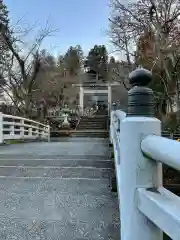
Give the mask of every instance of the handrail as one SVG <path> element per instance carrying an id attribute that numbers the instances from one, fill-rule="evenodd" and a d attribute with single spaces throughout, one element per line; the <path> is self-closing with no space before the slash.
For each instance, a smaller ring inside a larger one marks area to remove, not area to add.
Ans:
<path id="1" fill-rule="evenodd" d="M 152 159 L 156 161 L 159 161 L 175 169 L 180 170 L 180 142 L 179 142 L 169 139 L 160 136 L 150 135 L 149 135 L 142 140 L 141 145 L 142 152 L 144 153 L 146 157 Z"/>
<path id="2" fill-rule="evenodd" d="M 172 193 L 167 190 L 163 188 L 159 188 L 158 192 L 151 191 L 144 189 L 138 189 L 138 209 L 153 223 L 160 229 L 161 229 L 173 239 L 179 239 L 180 233 L 179 225 L 180 213 L 179 209 L 180 205 L 180 198 L 176 198 Z M 161 238 L 156 238 L 159 239 Z"/>
<path id="3" fill-rule="evenodd" d="M 117 109 L 117 104 L 113 104 L 111 113 L 110 130 L 110 140 L 113 146 L 114 152 L 117 186 L 119 202 L 121 222 L 121 240 L 163 240 L 163 231 L 172 239 L 176 240 L 180 239 L 180 198 L 166 189 L 162 187 L 162 163 L 180 171 L 180 142 L 162 137 L 161 134 L 161 121 L 155 118 L 153 112 L 153 91 L 146 86 L 151 79 L 151 73 L 143 69 L 138 69 L 130 74 L 129 80 L 133 87 L 128 91 L 128 114 Z"/>
<path id="4" fill-rule="evenodd" d="M 0 143 L 2 143 L 6 140 L 21 139 L 30 139 L 28 140 L 35 139 L 39 139 L 46 140 L 50 141 L 50 126 L 33 120 L 17 116 L 9 115 L 1 113 L 0 114 Z"/>
<path id="5" fill-rule="evenodd" d="M 3 117 L 6 118 L 10 118 L 15 119 L 22 120 L 34 123 L 42 126 L 46 127 L 47 125 L 41 123 L 30 119 L 24 118 L 23 117 L 15 116 L 11 115 L 3 114 Z"/>

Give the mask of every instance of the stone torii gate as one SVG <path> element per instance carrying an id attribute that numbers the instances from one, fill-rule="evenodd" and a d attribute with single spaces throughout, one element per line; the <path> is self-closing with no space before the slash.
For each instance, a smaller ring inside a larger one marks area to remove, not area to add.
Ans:
<path id="1" fill-rule="evenodd" d="M 110 108 L 112 100 L 111 93 L 111 85 L 113 84 L 109 84 L 106 83 L 102 84 L 93 84 L 88 86 L 88 88 L 87 88 L 82 84 L 80 85 L 79 98 L 79 103 L 81 111 L 82 115 L 83 114 L 84 106 L 84 95 L 86 94 L 90 94 L 94 95 L 99 94 L 107 94 L 108 100 L 108 112 L 110 112 Z M 98 88 L 100 87 L 101 89 Z"/>

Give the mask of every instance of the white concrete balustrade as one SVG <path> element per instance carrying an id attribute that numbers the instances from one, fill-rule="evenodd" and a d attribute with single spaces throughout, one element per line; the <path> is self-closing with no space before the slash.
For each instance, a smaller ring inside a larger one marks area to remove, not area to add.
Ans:
<path id="1" fill-rule="evenodd" d="M 50 129 L 49 125 L 47 125 L 28 119 L 20 117 L 9 115 L 5 115 L 7 114 L 0 113 L 0 143 L 2 143 L 6 140 L 22 139 L 29 140 L 33 139 L 46 140 L 50 141 Z"/>
<path id="2" fill-rule="evenodd" d="M 110 139 L 114 149 L 116 175 L 120 209 L 121 227 L 121 240 L 158 240 L 163 239 L 163 231 L 172 239 L 176 240 L 180 239 L 180 198 L 169 191 L 162 186 L 162 163 L 180 171 L 180 142 L 161 137 L 161 122 L 157 119 L 152 117 L 134 116 L 126 116 L 126 113 L 119 110 L 111 111 Z"/>

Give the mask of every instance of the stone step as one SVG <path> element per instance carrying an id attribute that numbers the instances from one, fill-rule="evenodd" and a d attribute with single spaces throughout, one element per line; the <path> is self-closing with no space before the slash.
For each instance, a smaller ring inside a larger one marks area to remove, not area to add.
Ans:
<path id="1" fill-rule="evenodd" d="M 42 160 L 48 160 L 50 159 L 62 161 L 60 160 L 75 160 L 73 161 L 82 160 L 86 161 L 91 160 L 96 161 L 105 160 L 109 160 L 110 158 L 110 154 L 102 155 L 93 154 L 79 155 L 74 154 L 74 155 L 69 154 L 65 155 L 60 155 L 62 154 L 56 155 L 48 155 L 48 152 L 45 156 L 45 154 L 8 154 L 0 154 L 0 160 L 4 161 L 11 160 L 9 161 L 20 160 L 37 160 L 35 159 Z M 106 141 L 104 144 L 105 148 L 107 145 Z M 96 140 L 95 138 L 95 144 L 96 142 L 97 138 Z M 104 141 L 104 139 L 101 140 Z M 81 139 L 80 137 L 79 139 Z M 102 144 L 101 145 L 102 147 Z"/>
<path id="2" fill-rule="evenodd" d="M 90 130 L 94 129 L 92 130 L 97 131 L 98 130 L 99 131 L 100 130 L 104 131 L 102 130 L 106 131 L 106 128 L 104 127 L 99 127 L 85 126 L 81 126 L 76 129 L 77 130 Z"/>
<path id="3" fill-rule="evenodd" d="M 104 126 L 96 126 L 86 125 L 88 126 L 84 125 L 79 125 L 81 126 L 77 126 L 79 127 L 75 130 L 79 130 L 77 129 L 82 130 L 84 129 L 87 130 L 85 129 L 90 130 L 104 130 L 108 129 Z"/>
<path id="4" fill-rule="evenodd" d="M 104 215 L 104 220 L 106 220 L 110 217 L 112 221 L 112 216 L 107 215 L 114 206 L 118 211 L 118 202 L 115 206 L 111 193 L 107 193 L 103 195 L 96 194 L 96 195 L 89 194 L 83 195 L 75 194 L 71 195 L 58 193 L 58 195 L 47 192 L 41 192 L 41 194 L 37 193 L 38 189 L 34 190 L 36 191 L 29 194 L 12 193 L 10 192 L 6 193 L 1 191 L 0 212 L 0 217 L 2 217 L 3 213 L 13 217 L 20 217 L 25 219 L 29 218 L 35 220 L 56 220 L 63 221 L 63 219 L 71 218 L 80 219 L 90 221 L 95 213 L 95 209 L 98 208 L 102 211 L 107 207 L 108 211 L 104 211 Z M 101 216 L 96 216 L 99 221 Z M 6 205 L 6 207 L 3 211 L 3 209 Z"/>
<path id="5" fill-rule="evenodd" d="M 113 170 L 110 168 L 105 168 L 85 167 L 48 167 L 31 167 L 23 166 L 25 167 L 9 166 L 1 166 L 0 169 L 0 176 L 13 177 L 19 177 L 24 178 L 22 177 L 31 178 L 37 177 L 42 178 L 79 178 L 77 179 L 92 178 L 97 179 L 102 178 L 109 179 L 113 174 Z"/>
<path id="6" fill-rule="evenodd" d="M 102 120 L 104 121 L 101 120 L 97 121 L 93 120 L 95 121 L 84 120 L 81 120 L 80 123 L 82 123 L 87 124 L 85 123 L 90 124 L 106 124 L 107 123 L 107 119 L 106 121 Z"/>
<path id="7" fill-rule="evenodd" d="M 80 134 L 82 135 L 72 135 L 78 138 L 81 137 L 79 138 L 84 137 L 85 137 L 87 136 Z M 99 138 L 103 138 L 103 139 L 108 137 L 105 135 L 98 135 Z M 98 136 L 94 135 L 96 136 L 91 136 L 92 138 L 96 138 Z M 89 137 L 88 135 L 87 137 Z"/>
<path id="8" fill-rule="evenodd" d="M 99 114 L 101 113 L 98 114 L 94 114 L 90 116 L 85 115 L 87 116 L 83 116 L 83 118 L 85 118 L 92 119 L 90 118 L 97 119 L 103 119 L 108 118 L 108 114 L 103 113 Z"/>
<path id="9" fill-rule="evenodd" d="M 98 116 L 96 117 L 83 117 L 82 116 L 81 121 L 87 121 L 91 122 L 95 121 L 99 122 L 97 121 L 105 121 L 109 118 L 108 117 L 104 117 Z"/>
<path id="10" fill-rule="evenodd" d="M 55 179 L 41 178 L 24 178 L 10 177 L 12 178 L 6 177 L 0 177 L 0 192 L 1 192 L 5 191 L 10 193 L 25 194 L 30 194 L 34 192 L 38 189 L 39 193 L 47 192 L 53 194 L 51 193 L 56 192 L 57 194 L 68 195 L 72 195 L 75 193 L 79 195 L 84 195 L 88 194 L 101 195 L 107 194 L 110 192 L 109 185 L 109 180 L 107 179 L 76 179 L 64 178 L 60 179 L 54 178 Z"/>
<path id="11" fill-rule="evenodd" d="M 112 216 L 108 222 L 104 221 L 103 216 L 101 221 L 101 219 L 95 220 L 96 214 L 95 217 L 91 217 L 90 220 L 88 218 L 84 220 L 71 218 L 71 217 L 64 218 L 64 220 L 45 220 L 39 219 L 34 220 L 33 218 L 25 218 L 5 216 L 1 216 L 0 237 L 1 240 L 5 240 L 9 239 L 16 240 L 39 240 L 43 239 L 54 240 L 89 240 L 87 239 L 96 240 L 101 239 L 106 240 L 113 239 L 120 239 L 119 229 L 119 225 L 118 221 L 113 219 L 111 223 Z M 111 214 L 111 208 L 108 213 Z M 87 209 L 86 214 L 89 214 Z M 93 221 L 90 223 L 89 221 Z"/>
<path id="12" fill-rule="evenodd" d="M 25 159 L 20 159 L 16 158 L 18 159 L 0 159 L 0 166 L 18 166 L 39 167 L 82 167 L 86 167 L 105 168 L 112 168 L 113 166 L 113 162 L 110 160 L 104 160 L 84 159 L 45 159 L 37 159 L 39 158 L 33 159 L 29 159 L 23 158 Z"/>
<path id="13" fill-rule="evenodd" d="M 94 129 L 97 130 L 95 129 L 100 130 L 106 130 L 106 127 L 104 126 L 99 126 L 85 125 L 80 125 L 80 127 L 79 125 L 77 129 L 81 130 L 82 129 Z"/>
<path id="14" fill-rule="evenodd" d="M 92 141 L 92 139 L 90 138 L 80 138 L 76 139 L 78 138 L 66 137 L 63 138 L 59 137 L 54 137 L 56 138 L 51 138 L 51 142 L 55 141 L 62 142 L 80 142 L 84 143 L 88 142 L 91 143 Z M 94 139 L 93 137 L 93 144 L 95 140 L 98 144 L 104 145 L 102 146 L 108 146 L 109 142 L 109 140 L 107 139 L 100 139 L 98 138 Z"/>
<path id="15" fill-rule="evenodd" d="M 83 137 L 87 137 L 96 138 L 98 136 L 100 138 L 104 138 L 102 139 L 107 138 L 107 135 L 105 134 L 92 135 L 82 134 L 74 134 L 71 136 L 79 138 Z"/>
<path id="16" fill-rule="evenodd" d="M 81 122 L 80 121 L 79 125 L 83 124 L 84 125 L 107 125 L 106 122 L 83 122 L 85 121 Z"/>
<path id="17" fill-rule="evenodd" d="M 75 132 L 70 136 L 77 137 L 87 137 L 96 138 L 97 137 L 102 138 L 106 138 L 110 135 L 109 134 L 105 132 L 99 133 L 98 133 L 94 131 L 95 132 L 83 132 L 85 133 L 81 132 Z"/>
<path id="18" fill-rule="evenodd" d="M 78 129 L 73 132 L 79 132 L 80 133 L 84 132 L 89 133 L 105 133 L 108 131 L 105 129 L 96 129 L 90 128 L 92 129 L 88 129 L 78 130 Z"/>
<path id="19" fill-rule="evenodd" d="M 83 124 L 86 125 L 106 125 L 106 122 L 92 122 L 86 121 L 88 122 L 80 121 L 79 125 Z"/>
<path id="20" fill-rule="evenodd" d="M 94 127 L 106 127 L 106 124 L 102 123 L 98 124 L 100 123 L 92 123 L 94 124 L 90 123 L 81 123 L 77 126 L 79 127 L 80 126 L 86 126 L 84 127 L 89 126 L 91 126 L 92 130 Z"/>
<path id="21" fill-rule="evenodd" d="M 77 141 L 74 137 L 72 142 L 67 138 L 59 142 L 28 144 L 21 144 L 6 146 L 2 146 L 0 153 L 0 165 L 5 165 L 0 167 L 0 193 L 1 197 L 0 206 L 0 216 L 1 220 L 0 229 L 0 239 L 3 240 L 11 239 L 16 240 L 29 240 L 33 239 L 40 240 L 44 240 L 48 239 L 55 240 L 97 240 L 101 239 L 108 240 L 120 239 L 119 218 L 119 207 L 117 194 L 111 193 L 109 186 L 109 178 L 114 175 L 110 158 L 110 152 L 108 148 L 108 140 L 99 138 L 89 139 L 80 137 Z M 89 131 L 84 131 L 86 135 Z M 104 132 L 98 132 L 99 135 Z M 20 167 L 23 163 L 24 167 Z"/>
<path id="22" fill-rule="evenodd" d="M 107 129 L 95 129 L 92 128 L 88 129 L 78 129 L 80 130 L 77 129 L 70 132 L 72 133 L 77 132 L 81 133 L 82 132 L 90 133 L 93 132 L 98 133 L 102 133 L 107 132 Z"/>
<path id="23" fill-rule="evenodd" d="M 1 194 L 0 209 L 0 216 L 1 220 L 0 229 L 0 240 L 13 239 L 21 240 L 40 239 L 48 239 L 55 240 L 59 239 L 64 240 L 84 240 L 89 239 L 94 240 L 105 239 L 103 240 L 116 239 L 120 239 L 119 220 L 119 212 L 118 199 L 116 194 L 112 194 L 108 189 L 107 180 L 72 180 L 62 179 L 57 181 L 56 179 L 50 180 L 38 180 L 33 179 L 21 182 L 17 178 L 11 181 L 8 179 L 0 179 L 0 186 L 5 186 L 4 191 L 1 187 L 0 194 Z"/>
<path id="24" fill-rule="evenodd" d="M 87 123 L 107 123 L 107 119 L 95 119 L 91 118 L 93 119 L 81 119 L 80 122 Z"/>
<path id="25" fill-rule="evenodd" d="M 106 125 L 106 122 L 91 122 L 87 121 L 87 122 L 82 121 L 78 124 L 81 125 L 81 124 L 90 125 Z"/>
<path id="26" fill-rule="evenodd" d="M 90 131 L 93 132 L 91 131 L 98 132 L 100 131 L 103 132 L 107 131 L 106 128 L 99 127 L 98 129 L 98 127 L 94 127 L 92 131 L 92 127 L 90 126 L 88 127 L 79 127 L 75 130 L 78 131 L 86 131 L 86 132 Z"/>

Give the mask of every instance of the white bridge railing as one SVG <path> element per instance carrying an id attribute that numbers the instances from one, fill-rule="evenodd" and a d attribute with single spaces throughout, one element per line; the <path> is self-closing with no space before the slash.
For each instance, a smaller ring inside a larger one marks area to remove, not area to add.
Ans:
<path id="1" fill-rule="evenodd" d="M 6 140 L 25 139 L 34 140 L 32 139 L 46 140 L 50 141 L 50 129 L 49 125 L 45 125 L 41 123 L 28 119 L 20 117 L 9 115 L 5 115 L 7 114 L 0 113 L 0 143 L 2 143 Z"/>
<path id="2" fill-rule="evenodd" d="M 130 112 L 126 117 L 126 113 L 119 110 L 113 110 L 111 113 L 110 136 L 110 140 L 113 145 L 114 152 L 117 186 L 120 205 L 121 231 L 121 240 L 158 240 L 163 239 L 163 231 L 172 239 L 176 240 L 180 239 L 180 198 L 162 186 L 162 163 L 180 171 L 180 142 L 162 137 L 161 136 L 161 122 L 152 116 L 146 117 L 140 114 L 136 114 L 134 110 L 137 110 L 140 105 L 137 99 L 133 91 L 133 102 L 132 106 L 132 91 L 129 95 L 129 105 Z M 133 111 L 131 108 L 133 105 Z"/>

